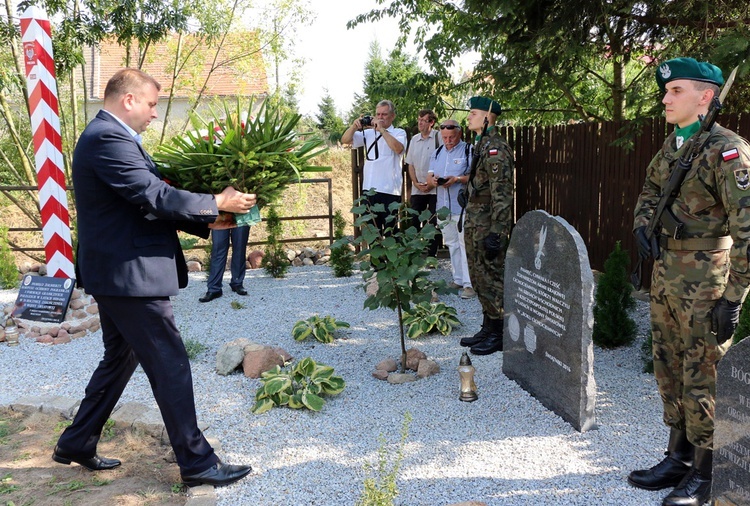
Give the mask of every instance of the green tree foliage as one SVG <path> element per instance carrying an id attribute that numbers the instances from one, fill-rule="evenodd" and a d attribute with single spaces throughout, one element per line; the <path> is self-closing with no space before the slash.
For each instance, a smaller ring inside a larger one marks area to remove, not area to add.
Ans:
<path id="1" fill-rule="evenodd" d="M 348 118 L 349 123 L 362 114 L 374 114 L 378 101 L 385 99 L 391 100 L 395 106 L 397 115 L 393 124 L 404 127 L 408 127 L 416 125 L 418 111 L 423 108 L 431 108 L 440 114 L 444 109 L 434 86 L 434 79 L 420 69 L 417 58 L 410 56 L 400 49 L 394 49 L 385 60 L 381 54 L 381 48 L 377 42 L 373 42 L 370 47 L 368 58 L 365 63 L 365 73 L 363 83 L 364 95 L 355 95 L 355 100 Z"/>
<path id="2" fill-rule="evenodd" d="M 317 123 L 316 127 L 325 133 L 325 137 L 332 143 L 337 143 L 341 138 L 342 134 L 345 129 L 344 122 L 338 114 L 333 99 L 327 89 L 325 89 L 323 98 L 318 105 L 320 112 L 316 115 Z"/>
<path id="3" fill-rule="evenodd" d="M 10 289 L 18 287 L 18 276 L 19 272 L 17 267 L 16 262 L 8 243 L 8 228 L 6 227 L 0 226 L 0 286 L 5 289 Z"/>
<path id="4" fill-rule="evenodd" d="M 598 282 L 595 300 L 593 339 L 594 343 L 604 348 L 612 348 L 629 344 L 634 340 L 636 332 L 636 326 L 629 313 L 635 306 L 635 301 L 632 295 L 632 287 L 628 279 L 627 267 L 629 263 L 629 257 L 627 252 L 622 250 L 618 240 L 613 251 L 605 263 L 605 271 L 601 275 Z"/>
<path id="5" fill-rule="evenodd" d="M 335 244 L 331 248 L 330 263 L 336 277 L 346 277 L 351 276 L 353 269 L 354 254 L 351 249 L 350 244 L 343 241 L 346 223 L 340 210 L 336 210 L 334 217 L 334 236 Z"/>
<path id="6" fill-rule="evenodd" d="M 658 109 L 657 90 L 653 78 L 655 65 L 670 57 L 686 55 L 716 60 L 726 72 L 746 57 L 748 48 L 738 49 L 747 29 L 747 4 L 740 0 L 728 0 L 719 6 L 707 0 L 677 2 L 622 0 L 607 2 L 584 0 L 574 6 L 563 0 L 466 0 L 462 2 L 433 2 L 429 0 L 376 0 L 380 7 L 355 18 L 349 26 L 390 16 L 398 19 L 402 32 L 401 45 L 411 39 L 429 64 L 438 96 L 455 86 L 448 72 L 457 57 L 472 50 L 480 55 L 472 73 L 460 85 L 497 97 L 508 111 L 503 118 L 528 123 L 552 123 L 570 120 L 592 121 L 631 119 Z"/>
<path id="7" fill-rule="evenodd" d="M 283 235 L 283 226 L 279 216 L 275 205 L 270 205 L 268 209 L 266 223 L 268 234 L 267 243 L 261 264 L 265 271 L 276 278 L 283 278 L 288 270 L 290 263 L 279 240 Z"/>

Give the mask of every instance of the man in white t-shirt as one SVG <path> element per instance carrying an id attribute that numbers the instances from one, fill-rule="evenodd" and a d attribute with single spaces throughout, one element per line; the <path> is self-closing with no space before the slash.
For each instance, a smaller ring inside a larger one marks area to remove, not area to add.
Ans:
<path id="1" fill-rule="evenodd" d="M 436 224 L 434 216 L 436 209 L 437 196 L 435 187 L 427 182 L 427 175 L 431 158 L 435 152 L 442 144 L 441 136 L 433 128 L 437 118 L 434 112 L 428 109 L 421 109 L 418 114 L 418 129 L 419 133 L 411 138 L 406 152 L 405 161 L 408 165 L 409 174 L 412 182 L 410 200 L 410 207 L 420 213 L 425 210 L 429 210 L 433 215 L 433 219 L 429 222 Z M 437 237 L 430 241 L 428 256 L 436 256 L 439 241 Z M 421 225 L 418 216 L 412 216 L 412 225 L 419 229 Z"/>
<path id="2" fill-rule="evenodd" d="M 371 125 L 362 125 L 362 118 L 355 120 L 342 136 L 341 140 L 342 144 L 351 144 L 353 148 L 364 147 L 365 151 L 365 162 L 363 172 L 363 190 L 374 189 L 377 193 L 367 199 L 370 205 L 381 203 L 385 206 L 385 211 L 381 213 L 375 213 L 376 226 L 382 231 L 388 226 L 395 229 L 398 224 L 393 222 L 386 225 L 386 218 L 391 212 L 387 210 L 391 203 L 401 201 L 403 179 L 402 170 L 402 156 L 406 142 L 406 132 L 402 129 L 393 127 L 392 123 L 396 116 L 394 104 L 389 100 L 382 100 L 377 104 L 375 117 L 371 119 Z"/>

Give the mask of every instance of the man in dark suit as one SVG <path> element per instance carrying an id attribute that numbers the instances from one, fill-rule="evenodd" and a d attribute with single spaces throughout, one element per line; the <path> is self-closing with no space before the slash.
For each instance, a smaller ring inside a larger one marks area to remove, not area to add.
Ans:
<path id="1" fill-rule="evenodd" d="M 98 457 L 96 449 L 102 429 L 138 364 L 142 366 L 149 380 L 179 465 L 183 481 L 189 486 L 204 484 L 219 486 L 237 481 L 251 472 L 250 466 L 226 465 L 221 462 L 197 426 L 191 371 L 186 351 L 174 319 L 170 297 L 187 284 L 187 268 L 177 235 L 177 228 L 208 237 L 208 226 L 218 218 L 218 211 L 247 212 L 255 202 L 255 196 L 227 188 L 219 195 L 197 194 L 175 189 L 162 181 L 154 164 L 140 144 L 140 135 L 157 116 L 156 108 L 160 86 L 152 77 L 136 69 L 123 69 L 115 74 L 106 85 L 103 108 L 82 133 L 75 148 L 72 167 L 77 209 L 78 248 L 76 269 L 78 282 L 98 303 L 104 346 L 104 356 L 91 378 L 74 421 L 60 436 L 52 457 L 57 463 L 75 462 L 91 470 L 111 469 L 120 465 L 120 460 Z"/>

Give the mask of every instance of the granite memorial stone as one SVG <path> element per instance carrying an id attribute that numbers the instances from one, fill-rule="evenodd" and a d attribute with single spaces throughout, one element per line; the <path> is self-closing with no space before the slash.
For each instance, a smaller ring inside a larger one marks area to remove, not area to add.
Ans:
<path id="1" fill-rule="evenodd" d="M 511 237 L 505 260 L 504 331 L 503 373 L 578 430 L 582 432 L 596 427 L 594 410 L 595 406 L 596 388 L 593 371 L 593 302 L 594 282 L 586 247 L 577 231 L 560 217 L 554 217 L 543 211 L 537 210 L 526 213 L 517 223 Z"/>
<path id="2" fill-rule="evenodd" d="M 719 363 L 717 369 L 717 379 L 712 496 L 715 500 L 715 506 L 737 506 L 750 504 L 750 338 L 746 338 L 731 347 Z"/>
<path id="3" fill-rule="evenodd" d="M 75 279 L 25 275 L 22 281 L 12 313 L 13 317 L 35 321 L 59 323 L 63 322 L 67 311 L 75 284 Z"/>

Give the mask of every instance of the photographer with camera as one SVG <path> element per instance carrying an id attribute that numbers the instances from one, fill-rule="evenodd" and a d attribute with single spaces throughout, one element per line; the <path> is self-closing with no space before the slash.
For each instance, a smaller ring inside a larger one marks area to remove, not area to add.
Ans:
<path id="1" fill-rule="evenodd" d="M 402 129 L 393 127 L 392 123 L 396 116 L 394 104 L 389 100 L 382 100 L 377 104 L 375 117 L 365 116 L 355 120 L 352 124 L 343 134 L 341 140 L 342 144 L 351 144 L 352 148 L 364 147 L 366 159 L 363 170 L 363 190 L 374 189 L 377 193 L 368 199 L 370 205 L 381 203 L 385 206 L 385 211 L 381 213 L 376 213 L 375 219 L 378 229 L 382 232 L 386 227 L 385 220 L 389 213 L 388 208 L 391 203 L 401 201 L 401 197 L 403 180 L 401 156 L 406 144 L 406 132 Z M 394 229 L 398 224 L 393 224 Z"/>
<path id="2" fill-rule="evenodd" d="M 465 186 L 468 181 L 470 168 L 470 145 L 461 140 L 462 131 L 457 121 L 449 119 L 444 121 L 440 126 L 440 133 L 443 143 L 431 157 L 427 180 L 427 184 L 431 187 L 437 187 L 436 197 L 437 201 L 436 208 L 441 209 L 445 207 L 449 209 L 449 216 L 444 220 L 438 221 L 443 237 L 443 241 L 449 252 L 453 279 L 452 287 L 458 288 L 460 297 L 464 299 L 469 299 L 476 296 L 470 279 L 463 232 L 458 226 L 461 217 L 461 208 L 457 200 L 458 194 Z"/>
<path id="3" fill-rule="evenodd" d="M 410 207 L 420 213 L 425 210 L 429 210 L 433 216 L 429 223 L 436 224 L 435 216 L 437 198 L 435 185 L 427 183 L 428 171 L 431 159 L 436 150 L 443 144 L 438 131 L 433 129 L 437 118 L 434 112 L 428 109 L 421 109 L 418 114 L 418 134 L 413 136 L 410 140 L 406 151 L 405 162 L 408 166 L 409 175 L 412 183 L 409 203 Z M 438 235 L 430 241 L 427 254 L 432 257 L 436 256 L 440 240 Z M 419 230 L 422 225 L 418 216 L 412 216 L 412 225 Z"/>

